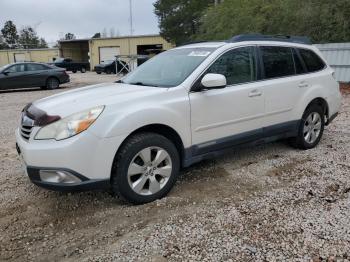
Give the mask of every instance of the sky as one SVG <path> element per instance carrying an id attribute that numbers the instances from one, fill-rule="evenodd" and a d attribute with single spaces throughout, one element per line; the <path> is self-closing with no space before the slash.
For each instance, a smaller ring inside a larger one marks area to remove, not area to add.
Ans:
<path id="1" fill-rule="evenodd" d="M 44 37 L 47 42 L 53 43 L 69 31 L 74 34 L 79 38 L 87 38 L 91 37 L 97 32 L 103 32 L 105 27 L 108 37 L 113 27 L 115 34 L 124 35 L 130 35 L 129 4 L 129 0 L 0 0 L 0 28 L 2 28 L 5 21 L 11 20 L 16 24 L 18 32 L 22 26 L 30 25 L 35 28 L 40 37 Z M 133 12 L 133 35 L 148 34 L 155 34 L 159 33 L 157 18 L 154 13 L 153 4 L 156 0 L 132 0 Z"/>

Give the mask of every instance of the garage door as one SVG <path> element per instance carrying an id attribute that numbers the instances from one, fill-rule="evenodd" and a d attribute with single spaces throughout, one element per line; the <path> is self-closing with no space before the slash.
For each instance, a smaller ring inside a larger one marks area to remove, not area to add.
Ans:
<path id="1" fill-rule="evenodd" d="M 115 56 L 118 55 L 120 55 L 120 48 L 118 47 L 100 47 L 99 50 L 100 64 L 102 61 L 111 60 L 115 60 Z"/>
<path id="2" fill-rule="evenodd" d="M 15 53 L 14 56 L 15 62 L 24 62 L 25 60 L 25 54 L 23 53 Z"/>

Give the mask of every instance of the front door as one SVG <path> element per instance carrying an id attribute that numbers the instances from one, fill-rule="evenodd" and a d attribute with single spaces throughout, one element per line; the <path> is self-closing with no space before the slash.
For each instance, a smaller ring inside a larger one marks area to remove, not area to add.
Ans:
<path id="1" fill-rule="evenodd" d="M 227 80 L 227 87 L 220 89 L 205 90 L 200 92 L 190 92 L 191 110 L 191 123 L 192 133 L 193 155 L 203 154 L 260 138 L 263 132 L 264 102 L 264 93 L 257 81 L 257 70 L 256 47 L 252 46 L 232 49 L 224 54 L 215 61 L 203 75 L 210 73 L 224 74 Z"/>
<path id="2" fill-rule="evenodd" d="M 25 64 L 16 64 L 6 69 L 2 74 L 0 80 L 0 89 L 7 89 L 20 88 L 24 86 L 25 86 L 26 82 L 25 69 Z"/>

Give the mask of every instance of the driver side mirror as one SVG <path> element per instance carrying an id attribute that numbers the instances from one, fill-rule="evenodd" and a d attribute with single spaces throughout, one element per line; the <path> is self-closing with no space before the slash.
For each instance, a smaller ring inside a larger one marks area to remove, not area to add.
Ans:
<path id="1" fill-rule="evenodd" d="M 4 71 L 1 73 L 7 76 L 10 72 L 8 71 Z"/>
<path id="2" fill-rule="evenodd" d="M 226 78 L 224 75 L 220 74 L 207 73 L 203 78 L 202 77 L 201 84 L 204 88 L 205 89 L 218 89 L 225 88 L 227 84 Z"/>

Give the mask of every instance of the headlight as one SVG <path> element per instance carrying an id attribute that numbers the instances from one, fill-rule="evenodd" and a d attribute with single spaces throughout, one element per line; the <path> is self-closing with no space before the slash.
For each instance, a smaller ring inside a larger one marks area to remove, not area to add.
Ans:
<path id="1" fill-rule="evenodd" d="M 34 139 L 40 140 L 53 139 L 58 140 L 62 140 L 71 137 L 80 133 L 84 131 L 90 127 L 99 116 L 102 112 L 105 106 L 100 106 L 81 112 L 77 113 L 62 119 L 58 121 L 43 127 L 40 129 Z"/>

